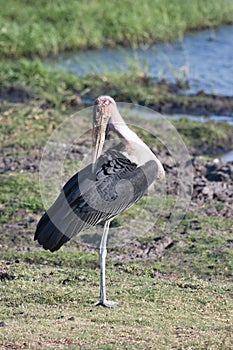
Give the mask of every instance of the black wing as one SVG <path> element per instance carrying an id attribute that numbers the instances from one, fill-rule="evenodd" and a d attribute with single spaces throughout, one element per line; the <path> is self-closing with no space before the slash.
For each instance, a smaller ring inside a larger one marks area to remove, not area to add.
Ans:
<path id="1" fill-rule="evenodd" d="M 149 161 L 145 165 L 138 167 L 122 154 L 116 151 L 110 151 L 99 158 L 97 166 L 97 172 L 93 174 L 89 165 L 73 176 L 66 184 L 55 202 L 42 217 L 38 223 L 35 235 L 35 239 L 46 249 L 53 251 L 57 250 L 66 242 L 83 230 L 112 218 L 126 209 L 139 200 L 145 193 L 150 185 L 156 177 L 157 169 L 157 164 L 153 161 Z"/>

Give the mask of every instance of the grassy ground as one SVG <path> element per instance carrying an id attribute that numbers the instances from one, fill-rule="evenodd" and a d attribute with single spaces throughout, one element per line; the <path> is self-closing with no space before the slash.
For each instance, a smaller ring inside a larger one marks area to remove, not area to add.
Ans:
<path id="1" fill-rule="evenodd" d="M 0 103 L 1 182 L 0 205 L 0 301 L 0 349 L 156 349 L 230 349 L 232 345 L 232 218 L 202 214 L 211 205 L 215 205 L 217 211 L 224 203 L 206 203 L 191 209 L 179 227 L 169 234 L 170 244 L 147 259 L 145 251 L 148 242 L 158 247 L 164 236 L 164 225 L 169 213 L 169 207 L 152 230 L 147 241 L 140 240 L 121 248 L 110 246 L 107 264 L 107 290 L 109 298 L 121 302 L 116 310 L 92 307 L 98 296 L 99 271 L 97 251 L 88 249 L 79 243 L 72 242 L 58 252 L 53 254 L 43 251 L 32 241 L 36 223 L 43 211 L 43 204 L 39 193 L 38 167 L 45 143 L 52 132 L 66 118 L 84 106 L 79 101 L 83 97 L 88 97 L 92 100 L 98 95 L 107 93 L 121 101 L 131 101 L 159 108 L 166 101 L 176 101 L 189 106 L 195 99 L 207 101 L 210 107 L 214 100 L 209 97 L 179 97 L 166 84 L 157 86 L 137 67 L 131 67 L 125 75 L 114 73 L 80 78 L 63 71 L 59 72 L 48 66 L 44 66 L 39 59 L 28 59 L 20 56 L 45 56 L 65 50 L 121 44 L 133 46 L 140 44 L 149 44 L 157 40 L 182 39 L 184 31 L 232 22 L 232 2 L 207 0 L 190 2 L 178 1 L 135 2 L 125 1 L 120 7 L 113 2 L 105 3 L 73 1 L 65 2 L 40 1 L 35 7 L 35 2 L 10 0 L 7 4 L 0 0 L 1 9 L 0 56 L 0 96 L 6 96 Z M 203 124 L 184 120 L 174 122 L 191 152 L 232 147 L 232 127 L 225 124 Z M 144 225 L 145 220 L 153 220 L 153 211 L 146 208 L 144 200 L 115 220 L 113 227 L 123 233 L 127 221 L 132 228 L 137 220 Z M 81 159 L 90 146 L 90 136 L 80 144 L 81 153 L 75 152 L 69 155 L 66 166 L 75 170 L 79 168 Z M 82 116 L 79 120 L 80 133 L 88 129 L 90 120 Z M 140 137 L 151 145 L 155 142 L 154 138 L 141 131 Z M 150 130 L 152 121 L 144 120 L 145 129 Z M 232 101 L 224 100 L 223 105 L 229 104 L 230 111 Z M 168 200 L 168 208 L 174 200 L 171 196 Z M 10 57 L 18 60 L 4 60 Z"/>
<path id="2" fill-rule="evenodd" d="M 95 257 L 72 252 L 58 253 L 51 258 L 48 254 L 38 253 L 30 256 L 26 262 L 26 252 L 23 260 L 19 259 L 14 260 L 11 253 L 11 261 L 8 266 L 9 272 L 14 279 L 2 282 L 2 298 L 1 319 L 7 324 L 2 328 L 1 337 L 3 348 L 18 349 L 57 349 L 61 348 L 80 349 L 148 349 L 162 349 L 231 349 L 232 310 L 231 287 L 230 283 L 217 281 L 205 281 L 193 276 L 180 277 L 176 275 L 164 275 L 158 278 L 154 272 L 153 264 L 148 267 L 145 263 L 117 266 L 108 266 L 108 297 L 120 302 L 119 307 L 114 310 L 93 307 L 93 302 L 97 301 L 98 289 L 98 269 L 91 267 Z M 40 263 L 34 260 L 40 256 Z M 62 265 L 56 265 L 62 259 Z"/>
<path id="3" fill-rule="evenodd" d="M 170 248 L 164 250 L 148 260 L 138 261 L 137 255 L 141 251 L 129 245 L 121 249 L 110 247 L 107 269 L 107 289 L 109 298 L 121 302 L 116 311 L 93 307 L 93 303 L 97 300 L 99 277 L 97 251 L 80 251 L 74 242 L 55 254 L 44 252 L 32 241 L 36 223 L 43 211 L 43 205 L 40 198 L 37 169 L 44 145 L 50 133 L 63 121 L 65 116 L 73 113 L 74 109 L 68 101 L 73 98 L 72 93 L 64 83 L 62 93 L 66 91 L 67 98 L 60 98 L 53 103 L 47 98 L 46 91 L 53 97 L 58 89 L 56 83 L 51 89 L 50 80 L 46 75 L 37 75 L 41 83 L 34 86 L 33 96 L 25 103 L 2 102 L 1 127 L 1 154 L 6 161 L 12 160 L 9 169 L 2 174 L 0 218 L 2 227 L 0 236 L 1 282 L 1 336 L 2 349 L 56 349 L 61 348 L 80 349 L 152 349 L 156 348 L 161 349 L 230 349 L 231 345 L 232 273 L 231 233 L 232 223 L 231 219 L 202 215 L 203 206 L 189 213 L 178 228 L 169 235 L 173 243 Z M 222 138 L 226 139 L 233 133 L 229 126 L 211 123 L 208 127 L 200 123 L 183 120 L 175 123 L 190 146 L 195 147 L 209 137 L 212 146 L 218 144 Z M 115 222 L 116 229 L 123 230 L 127 221 L 130 226 L 135 225 L 135 219 L 144 221 L 154 214 L 147 211 L 143 201 L 122 215 Z M 151 234 L 152 240 L 164 236 L 163 223 L 166 218 L 166 211 L 161 223 L 157 223 Z M 80 129 L 86 130 L 89 120 L 80 118 Z M 78 159 L 71 158 L 68 163 L 76 169 L 79 165 Z M 154 139 L 142 133 L 141 137 L 152 146 Z M 136 261 L 124 262 L 130 251 Z M 149 129 L 151 122 L 145 121 L 145 128 Z"/>
<path id="4" fill-rule="evenodd" d="M 143 3 L 139 0 L 133 1 L 129 0 L 122 2 L 120 6 L 117 1 L 106 2 L 102 1 L 79 1 L 72 0 L 68 2 L 60 0 L 55 2 L 47 1 L 39 1 L 35 9 L 34 1 L 26 1 L 10 0 L 7 4 L 2 0 L 0 4 L 1 8 L 0 21 L 2 23 L 0 35 L 0 57 L 14 57 L 39 55 L 43 57 L 67 50 L 73 50 L 77 48 L 100 47 L 107 45 L 113 46 L 117 44 L 127 45 L 133 47 L 139 44 L 147 45 L 159 40 L 182 39 L 185 32 L 189 30 L 211 27 L 224 23 L 232 23 L 233 7 L 232 2 L 227 0 L 211 0 L 186 2 L 181 0 L 148 0 Z"/>
<path id="5" fill-rule="evenodd" d="M 125 73 L 107 73 L 103 75 L 93 74 L 82 78 L 65 71 L 60 71 L 50 66 L 43 65 L 40 60 L 31 61 L 26 59 L 22 59 L 16 62 L 0 62 L 0 89 L 15 87 L 20 89 L 28 94 L 26 100 L 19 98 L 18 102 L 1 102 L 1 131 L 0 140 L 5 145 L 12 144 L 12 140 L 22 147 L 27 145 L 36 146 L 43 144 L 55 127 L 67 117 L 83 107 L 81 99 L 87 97 L 91 105 L 97 96 L 103 94 L 109 94 L 119 101 L 127 101 L 148 106 L 158 111 L 163 104 L 181 103 L 185 106 L 194 105 L 194 112 L 196 104 L 202 99 L 204 105 L 212 104 L 212 108 L 219 98 L 208 96 L 181 96 L 172 91 L 167 84 L 155 85 L 153 81 L 149 78 L 137 67 L 132 67 Z M 174 121 L 174 124 L 188 145 L 197 148 L 206 144 L 206 150 L 213 149 L 231 149 L 232 143 L 232 127 L 227 124 L 218 124 L 217 129 L 215 123 L 201 123 L 190 121 L 185 118 L 179 121 Z M 233 107 L 233 99 L 219 101 L 220 105 L 224 104 L 230 111 Z M 89 124 L 90 120 L 84 120 L 80 126 L 81 130 L 85 131 Z M 8 95 L 9 100 L 16 98 L 19 91 Z M 149 123 L 144 124 L 150 129 Z"/>

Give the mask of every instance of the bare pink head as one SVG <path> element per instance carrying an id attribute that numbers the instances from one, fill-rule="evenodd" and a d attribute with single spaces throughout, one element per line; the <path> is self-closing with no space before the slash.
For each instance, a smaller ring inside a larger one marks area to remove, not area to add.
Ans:
<path id="1" fill-rule="evenodd" d="M 114 99 L 109 96 L 99 96 L 95 101 L 93 113 L 93 134 L 92 132 L 93 140 L 93 164 L 94 164 L 101 153 L 105 139 L 105 135 L 107 127 L 108 124 L 111 118 L 113 113 L 113 109 L 116 105 Z"/>

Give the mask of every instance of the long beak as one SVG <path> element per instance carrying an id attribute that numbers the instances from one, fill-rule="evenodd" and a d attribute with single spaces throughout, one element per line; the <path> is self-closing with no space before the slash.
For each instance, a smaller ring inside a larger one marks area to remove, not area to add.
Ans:
<path id="1" fill-rule="evenodd" d="M 92 172 L 94 172 L 97 159 L 98 159 L 102 152 L 105 140 L 105 139 L 107 124 L 104 116 L 101 116 L 98 125 L 93 127 L 93 149 L 92 168 Z"/>

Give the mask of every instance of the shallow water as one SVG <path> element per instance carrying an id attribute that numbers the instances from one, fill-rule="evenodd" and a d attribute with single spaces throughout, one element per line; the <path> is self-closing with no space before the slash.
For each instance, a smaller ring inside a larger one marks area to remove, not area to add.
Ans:
<path id="1" fill-rule="evenodd" d="M 204 30 L 199 32 L 187 34 L 182 42 L 156 44 L 151 47 L 146 49 L 112 48 L 106 48 L 98 50 L 90 50 L 73 53 L 66 53 L 50 59 L 49 61 L 57 64 L 77 73 L 77 74 L 82 75 L 92 72 L 119 71 L 124 71 L 133 62 L 148 69 L 148 75 L 156 79 L 164 78 L 173 83 L 177 78 L 188 79 L 190 87 L 185 93 L 194 94 L 200 91 L 226 96 L 233 96 L 233 25 L 230 26 L 223 26 L 215 30 Z M 228 116 L 201 116 L 187 115 L 188 119 L 204 122 L 212 121 L 221 122 L 226 122 L 233 125 L 233 118 Z M 233 150 L 218 157 L 228 161 L 233 161 Z M 184 118 L 185 115 L 174 114 L 164 116 L 170 119 L 175 119 Z M 154 111 L 151 116 L 148 110 L 142 117 L 148 118 L 155 117 Z"/>
<path id="2" fill-rule="evenodd" d="M 175 115 L 166 115 L 164 116 L 172 121 L 173 120 L 181 119 L 185 117 L 186 117 L 190 120 L 202 122 L 214 121 L 215 122 L 227 122 L 228 124 L 233 125 L 233 117 L 223 116 L 216 116 L 212 115 L 208 116 L 202 116 L 186 115 L 188 116 L 177 114 L 173 114 Z M 216 158 L 218 158 L 225 161 L 233 161 L 233 150 L 227 152 L 216 156 Z"/>
<path id="3" fill-rule="evenodd" d="M 220 156 L 219 158 L 225 161 L 233 161 L 233 150 L 230 151 Z"/>
<path id="4" fill-rule="evenodd" d="M 142 119 L 153 119 L 153 120 L 162 118 L 167 120 L 172 123 L 173 120 L 176 120 L 186 118 L 190 120 L 197 121 L 205 123 L 206 122 L 212 122 L 210 121 L 216 122 L 216 128 L 218 127 L 217 123 L 220 122 L 225 122 L 231 125 L 233 125 L 233 117 L 227 116 L 214 116 L 216 115 L 204 116 L 187 115 L 179 114 L 163 114 L 161 115 L 160 113 L 156 112 L 149 108 L 138 108 L 135 104 L 135 106 L 129 104 L 125 104 L 125 109 L 122 110 L 123 114 L 124 116 L 124 114 L 128 116 L 134 117 L 136 116 Z M 216 154 L 215 157 L 222 160 L 227 161 L 233 161 L 233 150 L 231 150 L 227 152 L 222 154 Z M 210 156 L 213 157 L 212 153 Z"/>
<path id="5" fill-rule="evenodd" d="M 99 50 L 89 50 L 85 52 L 79 52 L 60 55 L 50 60 L 81 75 L 92 72 L 117 71 L 127 69 L 129 62 L 138 62 L 139 66 L 147 66 L 149 76 L 156 78 L 164 78 L 171 82 L 175 82 L 175 78 L 181 78 L 188 79 L 191 88 L 185 92 L 193 94 L 202 91 L 227 96 L 233 96 L 233 25 L 229 26 L 223 26 L 215 30 L 206 30 L 185 35 L 184 40 L 180 42 L 156 44 L 147 49 L 110 48 L 106 48 Z"/>
<path id="6" fill-rule="evenodd" d="M 199 122 L 204 122 L 202 123 L 208 122 L 212 122 L 210 121 L 217 122 L 225 122 L 231 125 L 233 125 L 233 117 L 229 116 L 223 116 L 211 115 L 207 116 L 199 115 L 198 116 L 194 115 L 175 114 L 171 114 L 169 115 L 164 115 L 168 118 L 172 120 L 187 118 L 187 119 Z"/>

